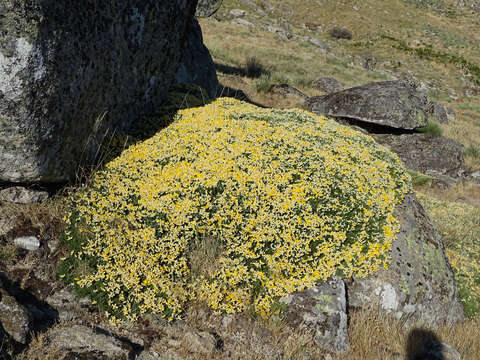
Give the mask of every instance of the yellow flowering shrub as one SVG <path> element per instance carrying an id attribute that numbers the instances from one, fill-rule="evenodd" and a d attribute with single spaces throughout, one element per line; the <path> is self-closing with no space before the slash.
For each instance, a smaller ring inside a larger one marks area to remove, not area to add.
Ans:
<path id="1" fill-rule="evenodd" d="M 232 99 L 222 98 L 204 107 L 181 110 L 171 125 L 146 141 L 131 146 L 94 177 L 92 184 L 72 198 L 73 209 L 68 218 L 67 241 L 73 250 L 63 273 L 76 275 L 76 285 L 103 295 L 111 316 L 132 319 L 145 312 L 159 313 L 168 319 L 177 317 L 187 301 L 202 301 L 218 311 L 234 313 L 251 307 L 264 318 L 272 314 L 272 305 L 278 297 L 308 287 L 337 273 L 343 276 L 367 276 L 387 264 L 387 255 L 398 228 L 393 212 L 409 188 L 408 176 L 397 157 L 370 137 L 330 120 L 302 110 L 263 109 Z M 190 256 L 201 239 L 215 239 L 218 249 L 213 263 L 204 265 L 210 271 L 192 272 Z M 83 264 L 83 270 L 73 269 Z"/>

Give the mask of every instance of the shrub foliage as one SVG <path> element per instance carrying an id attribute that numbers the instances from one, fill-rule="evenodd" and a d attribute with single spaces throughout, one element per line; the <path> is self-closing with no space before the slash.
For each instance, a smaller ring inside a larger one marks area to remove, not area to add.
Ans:
<path id="1" fill-rule="evenodd" d="M 72 197 L 72 210 L 68 218 L 67 242 L 73 249 L 64 270 L 81 287 L 102 295 L 112 318 L 135 319 L 140 313 L 153 312 L 170 319 L 178 317 L 189 301 L 202 301 L 218 311 L 232 313 L 252 308 L 266 318 L 276 309 L 272 305 L 281 296 L 310 286 L 335 274 L 342 276 L 366 276 L 387 265 L 387 255 L 399 225 L 392 212 L 408 190 L 408 176 L 397 157 L 368 136 L 302 110 L 263 109 L 232 99 L 222 98 L 204 107 L 180 110 L 174 123 L 148 140 L 131 146 L 95 176 L 92 184 Z M 193 254 L 209 254 L 209 263 L 199 270 Z M 203 242 L 209 248 L 201 250 Z"/>

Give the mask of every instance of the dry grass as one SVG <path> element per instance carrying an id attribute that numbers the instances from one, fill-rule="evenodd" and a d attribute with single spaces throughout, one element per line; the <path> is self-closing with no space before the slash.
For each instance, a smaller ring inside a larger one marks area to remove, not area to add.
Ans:
<path id="1" fill-rule="evenodd" d="M 469 205 L 476 207 L 480 209 L 480 185 L 470 182 L 460 182 L 445 189 L 439 188 L 430 184 L 424 185 L 417 188 L 418 191 L 427 195 L 432 198 L 445 201 L 461 203 Z"/>
<path id="2" fill-rule="evenodd" d="M 33 336 L 33 338 L 29 345 L 28 349 L 15 358 L 17 360 L 60 360 L 64 358 L 60 349 L 50 346 L 47 337 L 45 333 L 41 333 Z"/>
<path id="3" fill-rule="evenodd" d="M 189 262 L 191 270 L 191 277 L 196 278 L 203 275 L 206 276 L 213 273 L 219 265 L 217 261 L 222 252 L 222 244 L 220 239 L 212 236 L 203 236 L 194 243 L 190 252 L 189 253 Z"/>
<path id="4" fill-rule="evenodd" d="M 43 203 L 22 205 L 9 203 L 0 203 L 0 212 L 5 215 L 6 222 L 2 228 L 2 232 L 0 235 L 0 268 L 7 269 L 17 265 L 25 266 L 29 264 L 19 264 L 22 260 L 31 261 L 35 256 L 27 256 L 18 248 L 14 246 L 13 241 L 16 237 L 25 236 L 37 236 L 40 240 L 44 248 L 47 243 L 52 240 L 57 242 L 64 230 L 64 224 L 62 219 L 65 211 L 63 201 L 59 195 Z"/>
<path id="5" fill-rule="evenodd" d="M 151 349 L 159 353 L 174 352 L 189 359 L 243 359 L 247 360 L 268 359 L 302 360 L 307 359 L 323 359 L 327 353 L 315 345 L 312 334 L 288 328 L 280 319 L 272 319 L 264 322 L 246 315 L 236 315 L 226 319 L 214 315 L 206 308 L 197 307 L 189 311 L 185 320 L 186 327 L 173 325 L 157 327 L 156 331 L 164 335 L 153 342 Z M 415 354 L 419 353 L 424 343 L 429 340 L 437 340 L 447 343 L 457 349 L 465 360 L 472 360 L 480 358 L 480 339 L 477 335 L 480 327 L 480 319 L 472 320 L 457 325 L 445 326 L 435 329 L 426 327 L 422 324 L 413 323 L 408 325 L 389 316 L 381 315 L 374 311 L 362 311 L 356 310 L 350 312 L 349 332 L 350 342 L 350 351 L 331 357 L 335 360 L 357 360 L 361 359 L 374 360 L 395 359 L 413 359 Z M 209 355 L 193 353 L 182 341 L 184 334 L 193 331 L 202 331 L 220 335 L 222 342 L 221 348 Z M 176 341 L 176 346 L 172 348 L 172 340 Z"/>
<path id="6" fill-rule="evenodd" d="M 352 311 L 350 315 L 351 317 L 349 330 L 351 339 L 351 350 L 342 357 L 337 358 L 346 360 L 353 359 L 389 359 L 396 354 L 399 359 L 414 359 L 425 342 L 430 339 L 435 339 L 449 344 L 456 348 L 462 355 L 462 359 L 478 359 L 480 355 L 480 339 L 477 335 L 480 324 L 480 319 L 471 320 L 461 324 L 440 327 L 439 329 L 428 328 L 421 324 L 411 324 L 406 326 L 400 321 L 371 312 Z"/>

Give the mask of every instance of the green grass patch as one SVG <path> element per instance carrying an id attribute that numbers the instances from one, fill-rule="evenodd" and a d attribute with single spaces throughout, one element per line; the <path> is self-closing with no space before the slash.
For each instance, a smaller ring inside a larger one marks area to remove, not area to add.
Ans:
<path id="1" fill-rule="evenodd" d="M 443 133 L 443 131 L 439 124 L 433 121 L 429 120 L 428 119 L 427 125 L 423 127 L 419 128 L 416 129 L 416 131 L 423 133 L 429 133 L 434 135 L 441 136 Z"/>
<path id="2" fill-rule="evenodd" d="M 434 50 L 431 46 L 418 47 L 414 48 L 410 47 L 405 41 L 395 38 L 389 35 L 382 35 L 382 38 L 392 41 L 394 43 L 393 47 L 398 50 L 414 54 L 421 59 L 424 59 L 434 61 L 445 64 L 452 64 L 467 71 L 472 75 L 474 83 L 478 86 L 480 86 L 480 66 L 473 63 L 460 56 Z"/>
<path id="3" fill-rule="evenodd" d="M 255 81 L 255 85 L 257 92 L 262 93 L 268 93 L 270 90 L 272 86 L 272 83 L 271 76 L 267 74 L 263 74 L 260 78 Z"/>
<path id="4" fill-rule="evenodd" d="M 465 147 L 464 152 L 463 151 L 464 156 L 473 158 L 477 159 L 480 158 L 480 148 L 477 148 L 479 147 L 472 145 L 468 145 L 470 146 Z"/>
<path id="5" fill-rule="evenodd" d="M 426 175 L 416 172 L 412 171 L 408 171 L 408 172 L 411 177 L 413 186 L 422 186 L 432 181 L 432 179 L 430 176 Z"/>

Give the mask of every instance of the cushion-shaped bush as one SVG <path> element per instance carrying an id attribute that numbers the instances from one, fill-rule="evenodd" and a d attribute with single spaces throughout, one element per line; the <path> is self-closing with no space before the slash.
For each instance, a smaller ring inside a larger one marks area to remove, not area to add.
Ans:
<path id="1" fill-rule="evenodd" d="M 408 176 L 397 157 L 370 137 L 329 120 L 302 110 L 284 110 L 264 109 L 232 99 L 222 98 L 204 107 L 181 110 L 171 125 L 146 141 L 131 146 L 95 176 L 91 184 L 72 198 L 72 210 L 67 220 L 69 224 L 66 240 L 73 250 L 63 269 L 65 275 L 104 300 L 112 317 L 132 319 L 145 312 L 155 312 L 169 319 L 176 318 L 188 301 L 202 301 L 218 311 L 237 312 L 252 306 L 257 313 L 267 317 L 277 308 L 273 305 L 278 297 L 310 286 L 335 274 L 347 277 L 369 275 L 387 264 L 388 252 L 399 226 L 392 212 L 408 190 Z"/>

